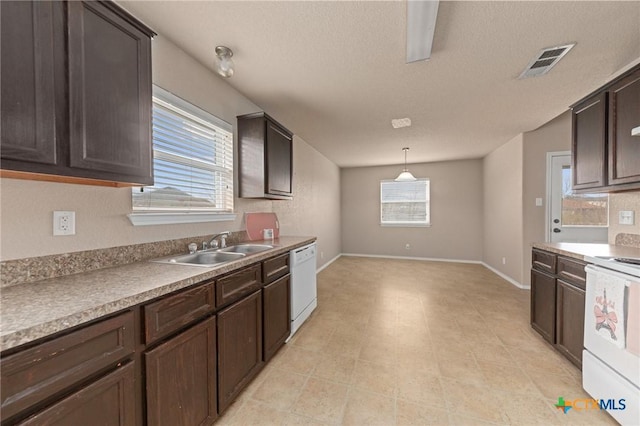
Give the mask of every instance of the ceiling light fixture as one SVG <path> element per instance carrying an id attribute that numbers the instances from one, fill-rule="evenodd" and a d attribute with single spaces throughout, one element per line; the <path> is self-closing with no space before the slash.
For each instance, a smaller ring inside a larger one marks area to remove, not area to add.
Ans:
<path id="1" fill-rule="evenodd" d="M 217 46 L 215 49 L 216 56 L 215 61 L 216 68 L 216 72 L 223 77 L 228 78 L 234 75 L 234 63 L 232 59 L 233 51 L 229 48 L 225 46 Z"/>
<path id="2" fill-rule="evenodd" d="M 391 122 L 393 128 L 395 129 L 412 126 L 411 125 L 411 119 L 409 118 L 404 118 L 400 119 L 392 119 Z"/>
<path id="3" fill-rule="evenodd" d="M 403 170 L 398 176 L 395 180 L 397 182 L 403 182 L 416 181 L 417 179 L 408 171 L 407 164 L 407 152 L 410 148 L 406 147 L 401 150 L 403 150 L 405 155 L 404 168 Z"/>
<path id="4" fill-rule="evenodd" d="M 407 0 L 407 40 L 406 63 L 426 60 L 430 59 L 431 54 L 439 4 L 439 0 Z"/>

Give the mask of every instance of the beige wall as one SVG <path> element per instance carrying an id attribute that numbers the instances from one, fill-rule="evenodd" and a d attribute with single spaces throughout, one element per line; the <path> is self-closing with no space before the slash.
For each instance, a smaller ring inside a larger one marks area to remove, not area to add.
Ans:
<path id="1" fill-rule="evenodd" d="M 570 151 L 571 147 L 571 112 L 567 111 L 536 130 L 524 133 L 523 152 L 523 246 L 522 250 L 523 258 L 523 285 L 530 286 L 531 247 L 534 242 L 545 242 L 545 237 L 546 185 L 546 161 L 547 152 Z M 535 198 L 542 198 L 543 206 L 535 206 Z"/>
<path id="2" fill-rule="evenodd" d="M 483 162 L 484 180 L 484 235 L 483 258 L 484 263 L 520 284 L 523 282 L 522 275 L 523 213 L 523 135 L 520 134 L 485 157 Z"/>
<path id="3" fill-rule="evenodd" d="M 608 238 L 609 244 L 614 244 L 616 237 L 619 233 L 640 235 L 640 192 L 627 192 L 629 193 L 610 194 L 609 229 Z M 619 225 L 619 212 L 622 210 L 629 210 L 635 212 L 634 225 Z"/>
<path id="4" fill-rule="evenodd" d="M 341 169 L 342 224 L 342 253 L 449 259 L 479 261 L 482 259 L 482 160 L 464 160 L 456 161 L 408 165 L 410 170 L 416 177 L 431 178 L 431 227 L 417 228 L 380 227 L 379 223 L 380 219 L 379 190 L 380 180 L 395 178 L 401 170 L 401 166 L 389 166 Z M 405 249 L 405 244 L 410 244 L 410 250 Z"/>
<path id="5" fill-rule="evenodd" d="M 319 252 L 324 253 L 324 260 L 318 259 L 319 266 L 340 253 L 340 179 L 339 168 L 298 137 L 294 137 L 294 162 L 295 196 L 293 201 L 235 200 L 235 211 L 239 214 L 234 222 L 132 227 L 126 216 L 131 210 L 131 190 L 127 188 L 111 188 L 6 179 L 0 179 L 0 230 L 1 234 L 0 259 L 6 260 L 156 241 L 208 234 L 225 230 L 239 230 L 244 228 L 243 213 L 253 211 L 274 211 L 279 213 L 283 235 L 314 235 L 318 236 Z M 155 83 L 234 125 L 238 115 L 257 111 L 261 109 L 161 35 L 153 40 L 153 78 Z M 76 236 L 52 237 L 52 214 L 53 210 L 71 210 L 76 212 Z M 305 192 L 310 188 L 319 188 L 323 193 L 310 195 Z"/>

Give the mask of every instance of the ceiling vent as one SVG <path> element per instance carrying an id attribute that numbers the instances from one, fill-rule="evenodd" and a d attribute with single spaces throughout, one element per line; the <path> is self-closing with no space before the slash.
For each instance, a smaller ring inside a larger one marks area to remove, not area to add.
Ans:
<path id="1" fill-rule="evenodd" d="M 547 48 L 541 50 L 529 64 L 518 78 L 521 79 L 543 75 L 549 72 L 575 45 L 575 43 L 565 45 Z"/>

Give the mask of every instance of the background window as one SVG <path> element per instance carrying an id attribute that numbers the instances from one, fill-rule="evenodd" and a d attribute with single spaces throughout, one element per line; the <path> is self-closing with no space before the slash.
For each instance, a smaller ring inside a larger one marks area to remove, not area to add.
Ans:
<path id="1" fill-rule="evenodd" d="M 233 213 L 233 141 L 232 126 L 176 96 L 154 85 L 153 108 L 153 138 L 154 186 L 133 189 L 133 213 L 155 212 L 186 213 L 200 212 L 219 213 Z"/>
<path id="2" fill-rule="evenodd" d="M 429 179 L 420 179 L 410 182 L 397 182 L 393 180 L 383 180 L 380 184 L 380 202 L 381 225 L 386 226 L 426 226 L 430 225 L 430 183 Z"/>
<path id="3" fill-rule="evenodd" d="M 571 169 L 569 165 L 562 168 L 562 212 L 561 214 L 562 226 L 580 226 L 603 227 L 608 227 L 609 223 L 609 211 L 608 194 L 604 193 L 598 194 L 575 194 L 572 189 L 571 184 Z"/>

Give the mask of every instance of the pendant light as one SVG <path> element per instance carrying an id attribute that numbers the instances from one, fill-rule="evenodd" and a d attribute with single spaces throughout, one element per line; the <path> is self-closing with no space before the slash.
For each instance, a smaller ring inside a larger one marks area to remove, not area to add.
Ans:
<path id="1" fill-rule="evenodd" d="M 410 148 L 406 147 L 401 150 L 403 150 L 405 155 L 404 168 L 403 170 L 398 176 L 395 180 L 397 182 L 403 182 L 416 181 L 417 179 L 408 171 L 407 164 L 407 152 Z"/>

